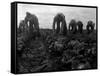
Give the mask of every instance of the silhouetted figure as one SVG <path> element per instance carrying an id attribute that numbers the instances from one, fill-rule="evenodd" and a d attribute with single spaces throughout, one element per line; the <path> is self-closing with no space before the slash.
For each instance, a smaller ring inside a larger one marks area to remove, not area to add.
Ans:
<path id="1" fill-rule="evenodd" d="M 21 51 L 23 48 L 25 44 L 25 43 L 28 39 L 28 26 L 25 22 L 24 20 L 21 20 L 19 24 L 18 32 L 17 37 L 18 35 L 17 42 L 17 49 L 20 54 L 21 52 Z"/>
<path id="2" fill-rule="evenodd" d="M 66 35 L 67 33 L 67 25 L 65 20 L 63 20 L 61 26 L 61 30 L 60 30 L 62 35 Z"/>
<path id="3" fill-rule="evenodd" d="M 75 20 L 73 19 L 72 19 L 69 24 L 69 31 L 72 31 L 72 33 L 76 33 L 77 31 L 77 24 Z"/>
<path id="4" fill-rule="evenodd" d="M 34 30 L 37 34 L 38 35 L 40 35 L 39 28 L 39 22 L 37 16 L 28 12 L 26 12 L 25 23 L 28 24 L 29 24 L 29 31 L 31 36 L 33 33 Z M 34 25 L 34 26 L 33 27 L 33 25 Z"/>
<path id="5" fill-rule="evenodd" d="M 91 33 L 94 29 L 95 24 L 91 21 L 88 21 L 86 28 L 88 33 Z"/>
<path id="6" fill-rule="evenodd" d="M 60 13 L 59 13 L 54 17 L 53 26 L 53 31 L 57 33 L 58 35 L 58 33 L 65 34 L 67 33 L 67 30 L 65 18 L 64 14 Z M 55 24 L 57 24 L 57 29 L 55 29 Z M 61 23 L 61 27 L 60 29 L 60 25 Z"/>
<path id="7" fill-rule="evenodd" d="M 83 23 L 80 21 L 78 21 L 77 24 L 78 29 L 77 29 L 79 33 L 82 33 L 83 29 Z"/>
<path id="8" fill-rule="evenodd" d="M 28 31 L 28 25 L 24 23 L 26 22 L 23 20 L 21 21 L 20 21 L 19 25 L 19 29 L 18 27 L 20 33 L 22 33 Z"/>

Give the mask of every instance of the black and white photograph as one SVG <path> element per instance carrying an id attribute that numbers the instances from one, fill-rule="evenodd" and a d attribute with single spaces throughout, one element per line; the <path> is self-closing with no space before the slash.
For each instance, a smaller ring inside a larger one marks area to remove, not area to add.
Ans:
<path id="1" fill-rule="evenodd" d="M 15 67 L 15 73 L 20 74 L 27 73 L 31 73 L 50 72 L 67 71 L 80 70 L 84 70 L 97 69 L 97 26 L 98 28 L 97 21 L 97 7 L 95 6 L 88 6 L 68 5 L 52 4 L 32 3 L 23 2 L 25 3 L 18 2 L 20 3 L 16 3 L 16 16 L 14 16 L 16 21 L 14 26 L 16 27 L 15 38 L 15 51 L 13 57 L 15 54 L 15 59 L 11 58 L 15 61 L 11 63 L 15 65 L 16 66 L 12 66 L 12 68 Z"/>

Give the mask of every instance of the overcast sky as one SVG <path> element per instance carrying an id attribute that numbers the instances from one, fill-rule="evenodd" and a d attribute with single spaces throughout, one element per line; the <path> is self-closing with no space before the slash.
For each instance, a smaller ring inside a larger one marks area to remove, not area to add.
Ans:
<path id="1" fill-rule="evenodd" d="M 54 16 L 58 13 L 59 13 L 59 12 L 64 14 L 66 18 L 66 19 L 67 27 L 71 19 L 75 19 L 76 21 L 81 20 L 83 22 L 84 26 L 84 29 L 87 23 L 87 21 L 92 20 L 96 25 L 96 8 L 92 8 L 78 7 L 61 6 L 57 6 L 43 5 L 38 5 L 34 4 L 36 5 L 30 4 L 18 4 L 18 16 L 17 14 L 18 18 L 17 17 L 18 21 L 18 27 L 20 22 L 20 21 L 24 19 L 26 15 L 26 12 L 29 12 L 36 15 L 38 17 L 39 23 L 39 27 L 42 28 L 48 28 L 52 29 L 52 25 Z"/>

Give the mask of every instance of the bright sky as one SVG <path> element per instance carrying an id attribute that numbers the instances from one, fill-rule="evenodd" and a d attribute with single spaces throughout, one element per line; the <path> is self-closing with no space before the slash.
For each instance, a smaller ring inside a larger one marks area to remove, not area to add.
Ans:
<path id="1" fill-rule="evenodd" d="M 91 8 L 81 7 L 77 7 L 63 6 L 58 6 L 44 5 L 29 4 L 18 4 L 18 16 L 17 14 L 18 18 L 17 17 L 18 21 L 17 19 L 18 23 L 18 27 L 20 22 L 20 21 L 24 19 L 26 15 L 26 12 L 29 12 L 36 15 L 38 17 L 39 23 L 39 27 L 42 28 L 47 28 L 52 29 L 53 19 L 56 14 L 60 12 L 64 14 L 66 18 L 67 27 L 71 19 L 75 19 L 76 21 L 81 20 L 83 22 L 84 26 L 84 29 L 87 23 L 87 21 L 92 20 L 96 25 L 96 8 Z"/>

